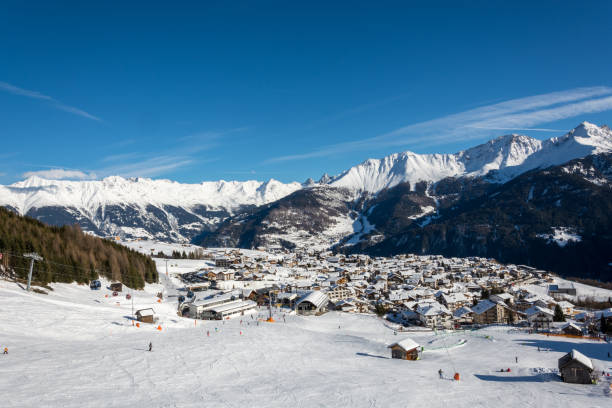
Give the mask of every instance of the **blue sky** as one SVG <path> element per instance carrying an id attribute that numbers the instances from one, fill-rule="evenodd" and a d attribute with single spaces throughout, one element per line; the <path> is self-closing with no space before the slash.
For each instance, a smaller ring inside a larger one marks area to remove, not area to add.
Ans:
<path id="1" fill-rule="evenodd" d="M 420 153 L 454 152 L 506 133 L 524 133 L 541 139 L 562 134 L 584 120 L 600 124 L 612 123 L 612 23 L 612 2 L 477 2 L 283 2 L 150 2 L 106 2 L 98 5 L 82 2 L 38 2 L 4 1 L 0 5 L 0 183 L 11 183 L 31 174 L 78 179 L 116 175 L 167 178 L 183 182 L 223 179 L 275 179 L 290 181 L 337 173 L 368 158 L 408 150 Z"/>

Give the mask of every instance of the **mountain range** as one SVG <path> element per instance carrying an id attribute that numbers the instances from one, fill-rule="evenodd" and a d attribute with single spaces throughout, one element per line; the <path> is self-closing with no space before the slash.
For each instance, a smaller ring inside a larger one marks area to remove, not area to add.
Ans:
<path id="1" fill-rule="evenodd" d="M 584 196 L 609 201 L 612 131 L 607 127 L 584 122 L 565 135 L 543 140 L 515 134 L 505 135 L 469 149 L 452 154 L 417 154 L 409 151 L 390 155 L 381 159 L 369 159 L 335 176 L 324 175 L 319 181 L 284 183 L 277 181 L 224 181 L 183 184 L 166 180 L 112 177 L 94 181 L 48 180 L 34 177 L 0 188 L 0 204 L 22 215 L 27 215 L 52 225 L 79 224 L 82 229 L 101 236 L 118 235 L 127 238 L 149 238 L 174 242 L 191 241 L 207 245 L 306 247 L 387 255 L 400 252 L 439 253 L 452 256 L 486 256 L 558 269 L 562 266 L 543 262 L 530 248 L 547 254 L 547 248 L 566 253 L 577 246 L 585 246 L 585 224 L 607 223 L 606 203 L 583 202 Z M 590 277 L 610 272 L 603 255 L 587 270 Z M 605 238 L 605 231 L 590 226 L 589 233 Z M 511 251 L 499 241 L 503 235 L 505 243 L 518 238 Z M 520 233 L 500 233 L 495 224 Z M 591 246 L 607 248 L 606 243 L 598 241 Z M 520 194 L 533 198 L 517 199 Z M 530 251 L 518 250 L 522 245 Z M 508 216 L 498 217 L 499 211 Z"/>

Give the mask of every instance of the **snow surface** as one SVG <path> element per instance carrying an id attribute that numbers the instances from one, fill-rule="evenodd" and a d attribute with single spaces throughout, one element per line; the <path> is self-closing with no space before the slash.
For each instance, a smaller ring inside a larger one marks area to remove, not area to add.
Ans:
<path id="1" fill-rule="evenodd" d="M 155 292 L 170 290 L 173 282 L 161 274 L 161 283 L 133 293 L 134 309 L 153 308 L 162 330 L 144 323 L 138 328 L 130 324 L 131 304 L 124 296 L 112 297 L 109 290 L 91 291 L 86 285 L 54 284 L 48 295 L 28 293 L 13 283 L 0 280 L 0 304 L 2 328 L 0 347 L 8 347 L 9 355 L 0 355 L 0 393 L 3 407 L 59 406 L 64 407 L 275 407 L 295 406 L 372 407 L 426 406 L 431 407 L 577 407 L 608 407 L 612 401 L 607 380 L 595 386 L 561 383 L 556 373 L 557 359 L 574 349 L 592 359 L 596 370 L 612 371 L 612 362 L 607 358 L 608 344 L 568 338 L 552 338 L 518 331 L 499 326 L 473 332 L 441 333 L 422 331 L 410 333 L 410 337 L 425 348 L 420 361 L 391 360 L 387 345 L 403 339 L 376 316 L 332 312 L 319 317 L 284 316 L 276 312 L 276 323 L 257 322 L 247 317 L 223 322 L 190 320 L 176 316 L 177 298 L 167 295 L 161 303 L 156 302 Z M 196 261 L 174 260 L 180 268 L 193 267 Z M 461 381 L 451 381 L 454 372 L 460 372 Z M 444 380 L 437 379 L 438 369 L 444 370 Z M 259 310 L 259 317 L 265 317 L 267 311 Z M 154 351 L 146 351 L 150 341 Z M 499 372 L 508 367 L 512 372 Z"/>

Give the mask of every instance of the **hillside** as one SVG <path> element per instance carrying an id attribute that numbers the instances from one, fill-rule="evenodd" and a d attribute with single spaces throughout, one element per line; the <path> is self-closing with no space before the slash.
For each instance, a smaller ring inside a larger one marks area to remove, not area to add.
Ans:
<path id="1" fill-rule="evenodd" d="M 0 250 L 3 254 L 1 263 L 4 270 L 12 270 L 18 278 L 26 278 L 30 260 L 23 257 L 23 253 L 36 252 L 45 259 L 41 262 L 36 262 L 32 279 L 41 284 L 52 282 L 72 282 L 85 283 L 101 275 L 113 280 L 120 281 L 133 288 L 141 288 L 146 283 L 157 282 L 158 276 L 154 262 L 148 257 L 118 244 L 83 233 L 78 226 L 52 227 L 28 217 L 23 217 L 0 207 Z"/>
<path id="2" fill-rule="evenodd" d="M 84 181 L 48 180 L 35 176 L 8 186 L 0 186 L 0 204 L 22 215 L 27 215 L 51 225 L 66 225 L 79 224 L 83 230 L 92 232 L 99 236 L 120 236 L 128 238 L 153 238 L 170 242 L 186 241 L 203 230 L 210 230 L 226 218 L 237 212 L 277 200 L 302 187 L 299 183 L 285 184 L 272 179 L 266 182 L 252 181 L 239 182 L 229 181 L 204 182 L 197 184 L 186 184 L 165 180 L 154 180 L 146 178 L 126 178 L 115 176 L 97 180 Z"/>
<path id="3" fill-rule="evenodd" d="M 612 268 L 609 263 L 612 250 L 612 154 L 600 154 L 572 161 L 564 165 L 528 172 L 504 184 L 495 186 L 474 197 L 461 199 L 448 208 L 441 208 L 436 216 L 423 218 L 405 226 L 399 230 L 387 227 L 384 223 L 378 224 L 376 233 L 385 235 L 385 239 L 372 245 L 364 242 L 348 249 L 349 252 L 365 252 L 375 255 L 387 255 L 406 252 L 434 254 L 449 256 L 478 256 L 495 258 L 503 262 L 522 263 L 557 272 L 566 276 L 588 277 L 608 281 L 612 280 Z"/>

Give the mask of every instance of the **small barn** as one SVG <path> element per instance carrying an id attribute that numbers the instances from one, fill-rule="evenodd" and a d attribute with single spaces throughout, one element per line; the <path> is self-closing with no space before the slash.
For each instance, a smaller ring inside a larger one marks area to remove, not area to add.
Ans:
<path id="1" fill-rule="evenodd" d="M 564 382 L 583 384 L 591 384 L 592 382 L 593 364 L 591 360 L 583 354 L 576 350 L 572 350 L 572 351 L 559 359 L 558 366 L 561 377 Z"/>
<path id="2" fill-rule="evenodd" d="M 154 323 L 155 318 L 154 317 L 154 311 L 152 308 L 142 309 L 136 311 L 136 317 L 139 322 L 150 323 Z"/>
<path id="3" fill-rule="evenodd" d="M 568 323 L 561 327 L 561 332 L 568 335 L 581 336 L 583 335 L 583 333 L 579 326 L 571 322 Z"/>
<path id="4" fill-rule="evenodd" d="M 111 291 L 120 292 L 122 291 L 122 283 L 118 282 L 114 283 L 111 283 L 110 285 L 110 289 Z"/>
<path id="5" fill-rule="evenodd" d="M 420 359 L 419 352 L 420 345 L 410 338 L 406 338 L 398 342 L 392 344 L 387 347 L 391 349 L 391 354 L 392 358 L 398 359 L 411 360 L 416 360 Z"/>

